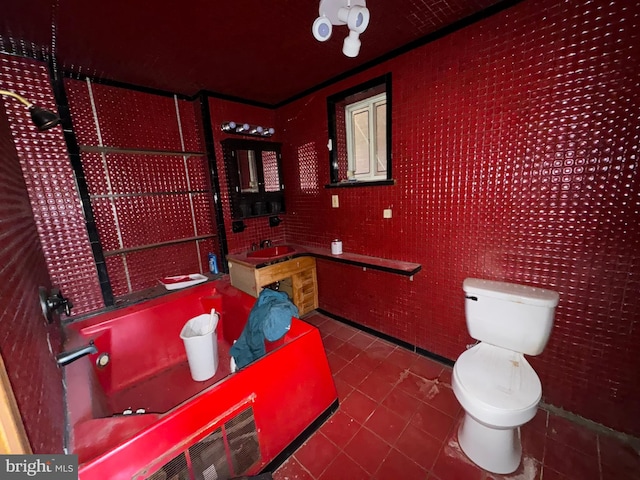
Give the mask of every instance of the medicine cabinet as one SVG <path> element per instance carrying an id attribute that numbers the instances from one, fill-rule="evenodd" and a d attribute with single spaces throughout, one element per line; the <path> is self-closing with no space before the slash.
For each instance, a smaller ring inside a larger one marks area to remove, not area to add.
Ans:
<path id="1" fill-rule="evenodd" d="M 271 215 L 276 215 L 284 211 L 284 186 L 282 182 L 281 147 L 279 143 L 238 139 L 226 139 L 221 142 L 223 148 L 225 168 L 228 184 L 232 218 L 236 220 Z"/>

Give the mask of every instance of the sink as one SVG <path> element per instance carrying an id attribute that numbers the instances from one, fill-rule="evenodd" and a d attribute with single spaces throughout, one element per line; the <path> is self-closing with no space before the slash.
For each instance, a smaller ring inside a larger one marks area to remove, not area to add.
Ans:
<path id="1" fill-rule="evenodd" d="M 279 245 L 247 253 L 247 258 L 265 259 L 272 258 L 288 254 L 295 252 L 295 248 L 287 245 Z"/>

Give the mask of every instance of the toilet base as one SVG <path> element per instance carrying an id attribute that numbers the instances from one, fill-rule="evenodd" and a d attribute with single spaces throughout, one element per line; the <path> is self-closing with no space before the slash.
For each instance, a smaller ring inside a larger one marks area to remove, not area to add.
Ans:
<path id="1" fill-rule="evenodd" d="M 517 469 L 521 461 L 522 451 L 519 427 L 507 429 L 488 428 L 466 413 L 458 431 L 458 441 L 463 452 L 477 465 L 490 472 L 502 474 L 512 473 Z"/>

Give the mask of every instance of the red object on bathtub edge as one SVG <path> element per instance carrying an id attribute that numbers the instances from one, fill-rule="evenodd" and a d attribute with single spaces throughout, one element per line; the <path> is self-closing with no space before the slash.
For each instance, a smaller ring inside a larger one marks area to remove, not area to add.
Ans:
<path id="1" fill-rule="evenodd" d="M 318 329 L 295 318 L 283 340 L 267 345 L 267 355 L 236 373 L 228 375 L 228 348 L 241 333 L 255 299 L 230 286 L 227 281 L 217 280 L 146 302 L 68 325 L 70 341 L 67 349 L 93 338 L 99 351 L 67 366 L 68 412 L 73 439 L 70 451 L 79 455 L 79 479 L 84 480 L 165 478 L 165 473 L 183 471 L 191 478 L 201 477 L 213 467 L 223 477 L 257 474 L 276 459 L 282 460 L 288 446 L 337 404 L 337 395 Z M 184 323 L 194 315 L 208 311 L 214 306 L 220 314 L 219 340 L 220 362 L 216 376 L 209 382 L 195 382 L 180 375 L 189 375 L 185 352 L 178 334 Z M 166 411 L 124 416 L 116 410 L 129 402 L 147 403 L 158 408 L 181 400 L 180 395 L 190 395 L 188 399 Z M 97 356 L 105 352 L 110 354 L 110 363 L 103 370 L 94 366 Z"/>

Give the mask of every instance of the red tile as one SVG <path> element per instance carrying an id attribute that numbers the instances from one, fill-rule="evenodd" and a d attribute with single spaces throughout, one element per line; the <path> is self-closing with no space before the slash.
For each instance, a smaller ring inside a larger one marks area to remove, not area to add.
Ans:
<path id="1" fill-rule="evenodd" d="M 392 384 L 379 376 L 376 371 L 370 375 L 357 386 L 357 389 L 377 402 L 381 402 L 393 388 Z"/>
<path id="2" fill-rule="evenodd" d="M 328 321 L 328 318 L 322 315 L 316 313 L 312 313 L 311 315 L 305 316 L 303 320 L 308 323 L 317 327 Z"/>
<path id="3" fill-rule="evenodd" d="M 603 467 L 603 475 L 606 466 L 608 476 L 613 472 L 618 472 L 630 476 L 637 475 L 640 470 L 640 452 L 627 443 L 621 441 L 613 437 L 605 435 L 599 435 L 599 445 L 601 460 Z"/>
<path id="4" fill-rule="evenodd" d="M 418 397 L 443 412 L 453 417 L 457 416 L 461 409 L 459 402 L 458 402 L 452 389 L 440 383 L 437 383 L 430 387 L 421 389 L 420 392 L 424 397 Z"/>
<path id="5" fill-rule="evenodd" d="M 349 339 L 349 343 L 363 350 L 364 350 L 377 339 L 373 336 L 364 332 L 360 331 L 356 335 Z"/>
<path id="6" fill-rule="evenodd" d="M 620 464 L 616 465 L 601 464 L 602 472 L 602 480 L 637 480 L 640 470 L 637 469 L 633 471 L 628 470 L 624 465 Z"/>
<path id="7" fill-rule="evenodd" d="M 452 430 L 454 423 L 457 424 L 456 420 L 426 403 L 416 400 L 416 410 L 410 421 L 410 423 L 442 441 L 448 438 Z"/>
<path id="8" fill-rule="evenodd" d="M 370 474 L 375 473 L 384 459 L 390 451 L 391 447 L 388 443 L 378 437 L 365 428 L 361 428 L 350 442 L 344 447 L 343 451 L 359 465 L 363 468 Z"/>
<path id="9" fill-rule="evenodd" d="M 340 453 L 330 465 L 324 473 L 318 480 L 368 480 L 372 477 L 351 459 L 343 453 Z"/>
<path id="10" fill-rule="evenodd" d="M 353 364 L 369 372 L 377 369 L 382 362 L 382 359 L 376 357 L 371 355 L 368 351 L 364 351 L 352 360 Z"/>
<path id="11" fill-rule="evenodd" d="M 361 428 L 361 424 L 354 420 L 352 417 L 341 411 L 337 411 L 321 428 L 320 431 L 330 440 L 340 448 L 343 448 Z"/>
<path id="12" fill-rule="evenodd" d="M 438 379 L 440 383 L 448 386 L 451 387 L 452 383 L 452 368 L 448 367 L 445 366 L 439 376 Z"/>
<path id="13" fill-rule="evenodd" d="M 427 472 L 405 455 L 393 448 L 380 467 L 374 478 L 377 480 L 423 480 L 427 478 Z"/>
<path id="14" fill-rule="evenodd" d="M 360 423 L 364 423 L 369 417 L 376 407 L 377 403 L 372 400 L 357 390 L 354 390 L 342 403 L 340 407 L 344 412 Z"/>
<path id="15" fill-rule="evenodd" d="M 314 477 L 309 474 L 295 458 L 292 455 L 284 464 L 279 467 L 273 475 L 274 480 L 314 480 Z"/>
<path id="16" fill-rule="evenodd" d="M 438 362 L 425 357 L 418 357 L 412 364 L 409 368 L 410 371 L 415 374 L 424 378 L 432 380 L 437 379 L 443 370 L 444 366 Z"/>
<path id="17" fill-rule="evenodd" d="M 558 472 L 547 466 L 543 466 L 542 476 L 543 480 L 576 480 L 575 477 L 568 477 L 563 475 Z"/>
<path id="18" fill-rule="evenodd" d="M 358 386 L 370 373 L 370 371 L 361 368 L 357 366 L 352 363 L 350 363 L 337 374 L 336 377 L 348 383 L 354 387 Z"/>
<path id="19" fill-rule="evenodd" d="M 396 347 L 396 349 L 392 351 L 386 359 L 386 363 L 391 363 L 396 365 L 404 369 L 409 368 L 412 364 L 418 357 L 418 355 L 404 348 L 400 347 Z"/>
<path id="20" fill-rule="evenodd" d="M 390 343 L 380 339 L 376 339 L 373 343 L 368 346 L 366 350 L 367 355 L 373 358 L 379 359 L 380 361 L 384 360 L 396 349 L 396 345 Z"/>
<path id="21" fill-rule="evenodd" d="M 524 425 L 521 429 L 521 439 L 523 451 L 523 455 L 525 455 L 535 459 L 540 462 L 543 462 L 544 458 L 544 452 L 546 437 L 544 434 L 532 428 L 528 427 L 528 425 Z"/>
<path id="22" fill-rule="evenodd" d="M 403 376 L 405 369 L 394 364 L 385 361 L 375 370 L 375 374 L 384 379 L 392 385 L 400 381 Z"/>
<path id="23" fill-rule="evenodd" d="M 486 472 L 485 480 L 542 480 L 542 464 L 530 457 L 523 457 L 522 460 L 517 470 L 509 474 L 497 474 Z"/>
<path id="24" fill-rule="evenodd" d="M 538 407 L 536 414 L 532 420 L 526 424 L 526 427 L 533 429 L 543 434 L 546 434 L 548 418 L 548 412 Z"/>
<path id="25" fill-rule="evenodd" d="M 330 334 L 325 336 L 322 340 L 325 350 L 329 353 L 334 351 L 345 342 L 332 334 Z"/>
<path id="26" fill-rule="evenodd" d="M 359 355 L 362 351 L 362 350 L 348 342 L 346 342 L 341 345 L 337 347 L 333 352 L 337 354 L 349 361 L 351 361 Z"/>
<path id="27" fill-rule="evenodd" d="M 484 480 L 485 476 L 485 471 L 481 469 L 470 461 L 462 451 L 455 440 L 451 440 L 445 445 L 438 456 L 432 471 L 439 480 Z"/>
<path id="28" fill-rule="evenodd" d="M 333 333 L 335 331 L 342 325 L 337 322 L 333 320 L 329 319 L 319 325 L 318 328 L 320 331 L 323 337 Z"/>
<path id="29" fill-rule="evenodd" d="M 349 364 L 349 362 L 343 358 L 339 356 L 334 353 L 328 353 L 327 358 L 332 374 L 335 375 L 343 368 Z"/>
<path id="30" fill-rule="evenodd" d="M 373 413 L 365 423 L 365 427 L 369 429 L 375 433 L 388 443 L 393 446 L 395 442 L 405 428 L 408 422 L 408 420 L 401 417 L 384 406 L 379 406 Z"/>
<path id="31" fill-rule="evenodd" d="M 554 415 L 549 415 L 547 433 L 549 438 L 574 448 L 588 455 L 593 455 L 597 456 L 597 434 L 583 426 L 579 425 L 564 418 Z"/>
<path id="32" fill-rule="evenodd" d="M 331 334 L 342 340 L 346 341 L 352 338 L 358 331 L 352 327 L 344 325 L 342 325 Z"/>
<path id="33" fill-rule="evenodd" d="M 396 442 L 395 447 L 414 461 L 423 468 L 427 470 L 431 469 L 442 447 L 442 440 L 437 439 L 418 428 L 414 426 L 410 423 L 400 436 Z"/>
<path id="34" fill-rule="evenodd" d="M 326 468 L 334 459 L 339 454 L 339 449 L 326 437 L 321 432 L 317 432 L 296 451 L 294 455 L 298 462 L 315 477 L 319 477 Z"/>
<path id="35" fill-rule="evenodd" d="M 336 387 L 338 394 L 339 401 L 341 402 L 345 400 L 347 396 L 353 392 L 354 388 L 353 386 L 344 381 L 339 378 L 334 378 L 334 383 Z"/>
<path id="36" fill-rule="evenodd" d="M 420 404 L 418 400 L 398 388 L 394 388 L 386 398 L 382 401 L 382 405 L 388 408 L 402 418 L 406 419 L 410 419 Z"/>
<path id="37" fill-rule="evenodd" d="M 572 478 L 578 478 L 581 480 L 597 480 L 600 478 L 599 471 L 598 457 L 585 454 L 566 445 L 553 440 L 547 436 L 544 461 L 544 466 L 555 470 L 559 473 Z"/>

